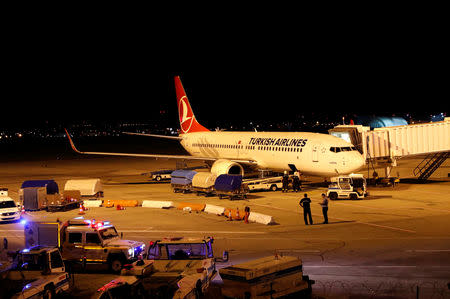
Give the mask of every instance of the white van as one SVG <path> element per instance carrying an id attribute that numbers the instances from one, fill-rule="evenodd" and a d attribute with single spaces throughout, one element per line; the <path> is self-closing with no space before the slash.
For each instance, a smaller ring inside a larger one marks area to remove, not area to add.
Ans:
<path id="1" fill-rule="evenodd" d="M 21 216 L 21 212 L 19 207 L 18 207 L 13 199 L 7 196 L 0 196 L 0 222 L 7 221 L 13 221 L 20 220 Z"/>

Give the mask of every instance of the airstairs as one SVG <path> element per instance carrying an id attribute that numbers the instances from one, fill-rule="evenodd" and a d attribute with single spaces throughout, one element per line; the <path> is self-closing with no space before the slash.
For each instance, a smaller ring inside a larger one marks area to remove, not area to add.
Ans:
<path id="1" fill-rule="evenodd" d="M 446 117 L 443 121 L 438 122 L 414 124 L 401 126 L 378 128 L 371 131 L 369 127 L 358 125 L 340 125 L 328 131 L 330 134 L 341 138 L 352 143 L 363 155 L 367 163 L 379 167 L 385 167 L 386 171 L 386 176 L 389 177 L 392 167 L 397 166 L 398 159 L 426 156 L 426 158 L 414 169 L 413 173 L 421 180 L 425 180 L 429 178 L 435 170 L 439 168 L 446 160 L 450 155 L 450 117 Z"/>
<path id="2" fill-rule="evenodd" d="M 439 166 L 443 164 L 450 155 L 450 152 L 444 152 L 442 153 L 437 153 L 428 155 L 414 170 L 413 172 L 416 177 L 420 180 L 426 180 L 433 174 L 435 170 L 439 168 Z"/>

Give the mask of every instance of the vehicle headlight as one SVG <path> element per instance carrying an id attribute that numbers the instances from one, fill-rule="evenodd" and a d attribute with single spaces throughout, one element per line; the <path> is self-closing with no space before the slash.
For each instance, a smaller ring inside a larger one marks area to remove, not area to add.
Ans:
<path id="1" fill-rule="evenodd" d="M 129 248 L 128 251 L 128 255 L 130 256 L 134 256 L 134 249 L 133 248 Z"/>

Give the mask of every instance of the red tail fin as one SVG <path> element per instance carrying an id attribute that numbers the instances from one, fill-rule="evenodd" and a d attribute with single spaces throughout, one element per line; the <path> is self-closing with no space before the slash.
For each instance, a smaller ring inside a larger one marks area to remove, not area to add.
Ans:
<path id="1" fill-rule="evenodd" d="M 182 84 L 179 76 L 175 76 L 175 85 L 177 101 L 179 116 L 180 125 L 182 133 L 203 132 L 210 131 L 204 127 L 197 122 Z"/>

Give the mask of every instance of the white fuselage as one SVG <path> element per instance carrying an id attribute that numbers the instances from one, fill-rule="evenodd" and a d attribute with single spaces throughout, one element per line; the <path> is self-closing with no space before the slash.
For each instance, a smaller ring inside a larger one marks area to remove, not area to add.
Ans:
<path id="1" fill-rule="evenodd" d="M 324 134 L 305 132 L 194 132 L 182 135 L 181 145 L 193 156 L 208 157 L 220 159 L 237 160 L 253 160 L 259 168 L 279 171 L 292 170 L 294 165 L 302 174 L 328 177 L 355 172 L 364 166 L 365 162 L 361 154 L 349 143 L 335 136 Z"/>

